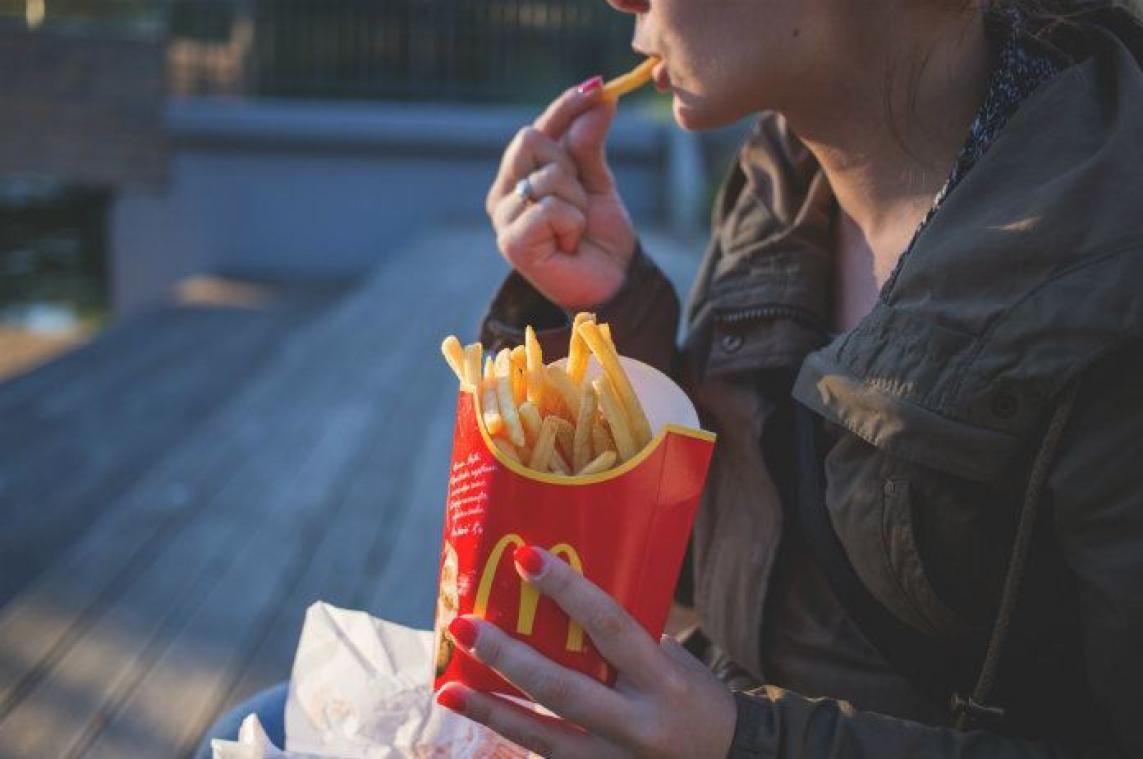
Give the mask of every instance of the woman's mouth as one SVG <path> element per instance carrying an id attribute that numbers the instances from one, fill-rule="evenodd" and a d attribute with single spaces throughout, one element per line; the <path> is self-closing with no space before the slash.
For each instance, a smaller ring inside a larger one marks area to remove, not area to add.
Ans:
<path id="1" fill-rule="evenodd" d="M 665 61 L 661 60 L 652 70 L 652 76 L 657 92 L 664 93 L 670 91 L 672 87 L 670 78 Z"/>

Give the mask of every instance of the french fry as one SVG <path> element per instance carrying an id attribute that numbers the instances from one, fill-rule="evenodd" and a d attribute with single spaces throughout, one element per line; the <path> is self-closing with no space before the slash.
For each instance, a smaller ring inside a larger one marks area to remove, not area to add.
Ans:
<path id="1" fill-rule="evenodd" d="M 602 334 L 599 325 L 592 322 L 583 322 L 579 328 L 579 332 L 597 359 L 615 391 L 616 397 L 629 420 L 634 442 L 638 450 L 649 443 L 652 436 L 649 422 L 628 377 L 623 369 L 614 346 L 607 335 Z M 613 420 L 608 416 L 609 423 L 615 436 L 621 459 L 626 460 L 622 446 L 619 446 L 618 436 Z"/>
<path id="2" fill-rule="evenodd" d="M 549 467 L 556 441 L 556 417 L 549 417 L 544 420 L 539 437 L 533 448 L 532 455 L 528 462 L 528 466 L 536 471 L 547 472 Z"/>
<path id="3" fill-rule="evenodd" d="M 494 438 L 494 443 L 501 451 L 505 456 L 518 463 L 522 463 L 519 452 L 512 443 L 502 438 Z"/>
<path id="4" fill-rule="evenodd" d="M 544 367 L 542 349 L 531 325 L 527 325 L 525 329 L 525 347 L 527 378 L 527 390 L 528 400 L 538 407 L 543 404 L 543 393 L 545 381 L 543 373 Z"/>
<path id="5" fill-rule="evenodd" d="M 574 318 L 567 362 L 566 371 L 573 382 L 578 387 L 582 385 L 585 372 L 588 366 L 589 352 L 588 348 L 582 337 L 578 333 L 578 326 L 585 321 L 595 321 L 595 315 L 588 312 L 579 312 Z"/>
<path id="6" fill-rule="evenodd" d="M 467 345 L 464 350 L 464 359 L 465 375 L 467 382 L 475 391 L 479 389 L 481 380 L 482 346 L 479 342 Z"/>
<path id="7" fill-rule="evenodd" d="M 498 376 L 494 379 L 500 416 L 509 439 L 515 446 L 524 446 L 527 441 L 516 407 L 512 392 L 511 381 L 508 376 Z"/>
<path id="8" fill-rule="evenodd" d="M 653 56 L 646 59 L 632 70 L 607 82 L 603 87 L 603 99 L 615 100 L 645 85 L 651 80 L 653 67 L 661 60 Z"/>
<path id="9" fill-rule="evenodd" d="M 569 419 L 574 419 L 578 413 L 580 402 L 580 392 L 562 367 L 554 365 L 546 366 L 545 375 L 549 384 L 562 401 Z"/>
<path id="10" fill-rule="evenodd" d="M 513 395 L 515 401 L 518 406 L 526 400 L 527 385 L 526 378 L 526 349 L 522 346 L 516 346 L 511 353 L 511 375 Z"/>
<path id="11" fill-rule="evenodd" d="M 543 420 L 537 407 L 532 401 L 527 401 L 518 406 L 518 413 L 525 431 L 526 436 L 529 444 L 534 445 L 540 434 L 543 422 Z"/>
<path id="12" fill-rule="evenodd" d="M 592 459 L 592 432 L 597 410 L 597 398 L 594 388 L 590 385 L 586 385 L 583 390 L 575 425 L 571 457 L 573 471 L 577 472 L 584 468 Z"/>
<path id="13" fill-rule="evenodd" d="M 615 451 L 608 450 L 602 453 L 576 472 L 577 475 L 587 475 L 600 473 L 609 469 L 615 464 L 617 456 Z"/>
<path id="14" fill-rule="evenodd" d="M 496 354 L 494 364 L 495 376 L 500 377 L 509 378 L 511 369 L 511 350 L 508 348 L 503 348 Z"/>
<path id="15" fill-rule="evenodd" d="M 598 397 L 599 405 L 606 419 L 617 450 L 620 461 L 626 461 L 634 456 L 640 448 L 635 442 L 634 436 L 630 429 L 626 414 L 620 403 L 608 377 L 602 376 L 594 380 L 593 385 Z"/>
<path id="16" fill-rule="evenodd" d="M 615 452 L 616 448 L 613 440 L 603 421 L 598 418 L 593 424 L 591 429 L 592 449 L 593 454 L 597 458 L 604 453 L 611 451 Z"/>
<path id="17" fill-rule="evenodd" d="M 485 427 L 489 435 L 495 437 L 504 429 L 503 419 L 499 411 L 499 407 L 494 379 L 483 380 L 481 401 L 482 405 L 482 416 Z"/>
<path id="18" fill-rule="evenodd" d="M 450 335 L 442 341 L 441 350 L 446 361 L 458 378 L 461 384 L 466 383 L 465 359 L 464 350 L 458 339 L 454 335 Z"/>
<path id="19" fill-rule="evenodd" d="M 552 456 L 549 462 L 549 468 L 552 473 L 566 476 L 570 476 L 572 472 L 567 462 L 560 454 L 557 450 L 553 450 Z"/>
<path id="20" fill-rule="evenodd" d="M 572 455 L 575 435 L 575 428 L 572 423 L 560 417 L 556 417 L 557 421 L 557 450 L 565 455 L 570 457 Z"/>

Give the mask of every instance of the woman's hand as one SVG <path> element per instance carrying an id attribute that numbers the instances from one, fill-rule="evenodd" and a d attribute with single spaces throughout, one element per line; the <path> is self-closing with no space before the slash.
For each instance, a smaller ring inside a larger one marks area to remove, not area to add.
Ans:
<path id="1" fill-rule="evenodd" d="M 485 206 L 496 232 L 499 250 L 514 268 L 551 301 L 568 310 L 593 307 L 610 299 L 621 287 L 635 248 L 635 234 L 628 214 L 619 196 L 605 156 L 605 138 L 616 112 L 615 103 L 601 99 L 601 81 L 598 77 L 565 92 L 529 127 L 522 128 L 505 151 L 498 174 L 488 194 Z M 530 184 L 531 198 L 523 197 L 515 190 L 523 178 Z"/>
<path id="2" fill-rule="evenodd" d="M 456 618 L 448 632 L 459 647 L 495 670 L 562 719 L 541 716 L 498 696 L 479 693 L 453 682 L 439 693 L 438 702 L 483 724 L 520 745 L 545 757 L 608 757 L 612 756 L 705 757 L 725 756 L 732 741 L 737 713 L 732 693 L 697 660 L 667 635 L 657 644 L 612 598 L 547 552 L 529 546 L 516 551 L 516 565 L 523 578 L 557 603 L 586 631 L 600 653 L 620 672 L 613 689 L 578 672 L 559 666 L 488 622 L 469 616 Z"/>

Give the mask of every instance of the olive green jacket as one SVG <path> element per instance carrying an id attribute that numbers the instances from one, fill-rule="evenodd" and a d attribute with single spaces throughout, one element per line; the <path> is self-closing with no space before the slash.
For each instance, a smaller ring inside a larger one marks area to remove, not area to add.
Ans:
<path id="1" fill-rule="evenodd" d="M 621 293 L 598 309 L 623 351 L 676 374 L 719 439 L 693 538 L 694 597 L 705 635 L 748 677 L 767 684 L 767 613 L 778 558 L 791 526 L 790 459 L 785 453 L 791 395 L 836 431 L 824 465 L 826 514 L 850 567 L 876 603 L 960 670 L 944 691 L 971 692 L 992 629 L 1032 461 L 1065 388 L 1078 382 L 1076 399 L 1046 483 L 1032 556 L 1000 671 L 997 701 L 1008 717 L 989 731 L 957 732 L 943 709 L 895 707 L 875 676 L 839 679 L 829 693 L 795 693 L 780 681 L 741 695 L 733 755 L 766 757 L 1031 756 L 1143 755 L 1143 74 L 1139 61 L 1116 34 L 1093 26 L 1071 41 L 1079 61 L 1028 97 L 986 154 L 947 198 L 900 263 L 873 310 L 852 331 L 830 338 L 833 194 L 811 155 L 773 114 L 761 117 L 716 200 L 713 235 L 690 299 L 687 342 L 675 350 L 677 301 L 666 279 L 640 250 Z M 513 274 L 497 296 L 484 323 L 484 339 L 491 345 L 515 344 L 526 321 L 539 324 L 551 352 L 566 344 L 567 317 Z M 822 656 L 817 681 L 831 683 L 831 659 Z"/>

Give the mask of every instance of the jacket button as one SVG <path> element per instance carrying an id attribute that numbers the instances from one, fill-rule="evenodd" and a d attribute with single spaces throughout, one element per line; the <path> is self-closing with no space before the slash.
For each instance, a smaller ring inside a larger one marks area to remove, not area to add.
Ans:
<path id="1" fill-rule="evenodd" d="M 732 353 L 736 352 L 742 347 L 744 340 L 742 336 L 738 334 L 724 334 L 721 338 L 721 346 L 724 351 L 728 353 Z"/>
<path id="2" fill-rule="evenodd" d="M 1006 391 L 1000 391 L 993 396 L 990 405 L 993 414 L 999 418 L 1006 419 L 1013 417 L 1016 413 L 1018 408 L 1018 402 L 1016 397 L 1012 392 Z"/>

